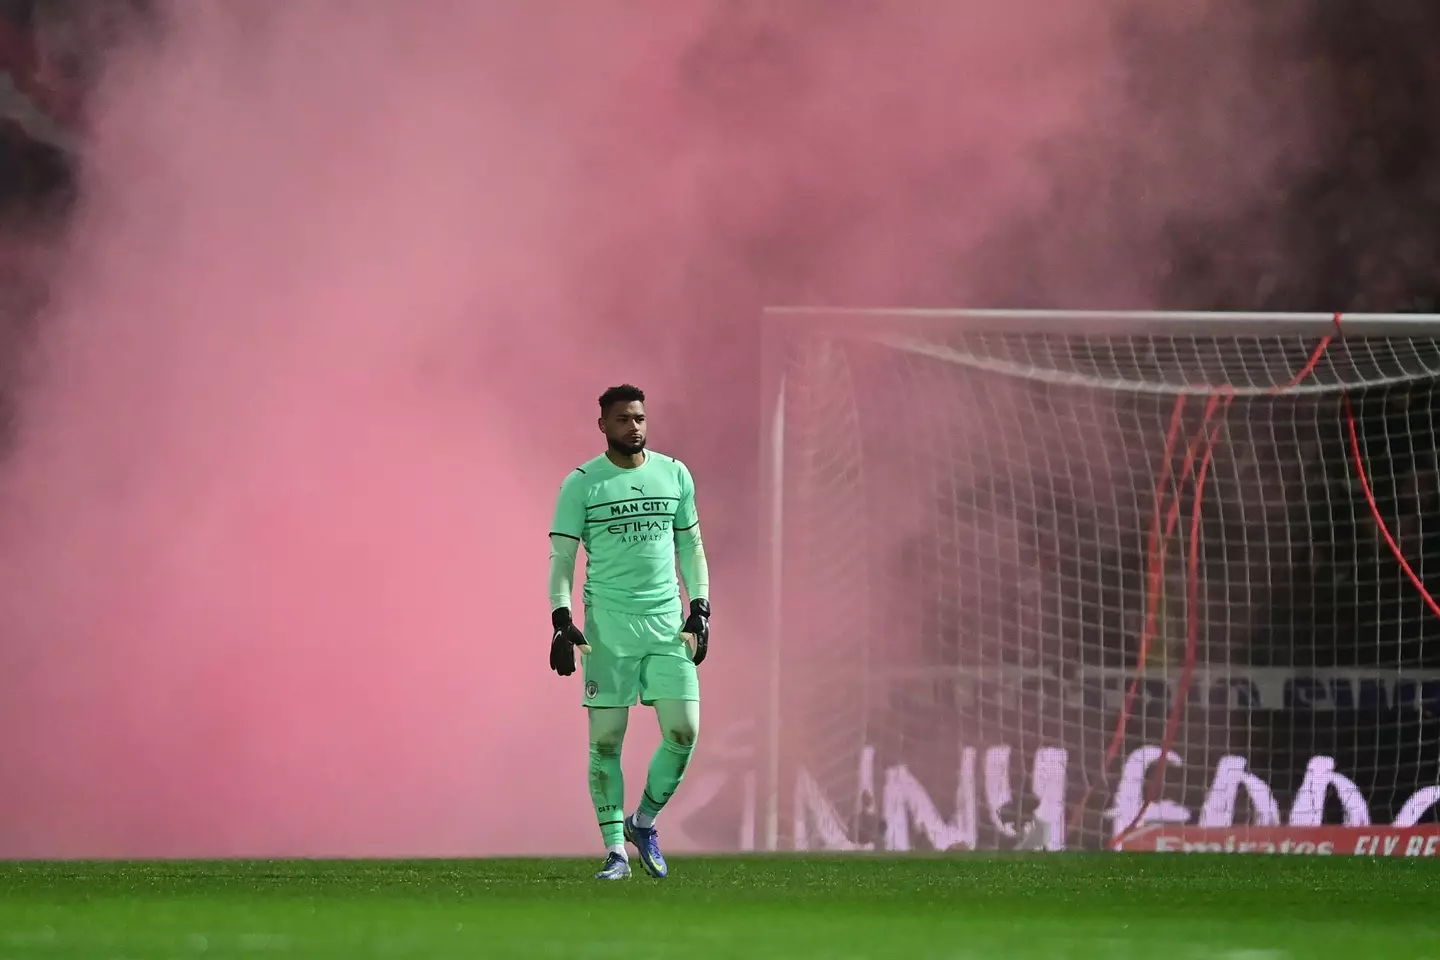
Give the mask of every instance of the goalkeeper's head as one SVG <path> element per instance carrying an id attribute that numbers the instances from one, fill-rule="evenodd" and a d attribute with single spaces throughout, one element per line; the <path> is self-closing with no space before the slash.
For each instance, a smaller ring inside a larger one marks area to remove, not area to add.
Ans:
<path id="1" fill-rule="evenodd" d="M 600 416 L 598 423 L 601 431 L 605 434 L 609 448 L 617 454 L 633 456 L 644 450 L 646 443 L 646 419 L 644 407 L 645 396 L 643 391 L 629 383 L 608 388 L 599 398 Z"/>

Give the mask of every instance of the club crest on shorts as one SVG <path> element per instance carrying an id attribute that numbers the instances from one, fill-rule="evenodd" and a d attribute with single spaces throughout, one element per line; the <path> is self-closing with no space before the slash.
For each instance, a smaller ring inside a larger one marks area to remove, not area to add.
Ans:
<path id="1" fill-rule="evenodd" d="M 592 699 L 598 694 L 598 684 L 594 679 L 586 682 L 584 690 L 585 697 L 588 699 Z"/>

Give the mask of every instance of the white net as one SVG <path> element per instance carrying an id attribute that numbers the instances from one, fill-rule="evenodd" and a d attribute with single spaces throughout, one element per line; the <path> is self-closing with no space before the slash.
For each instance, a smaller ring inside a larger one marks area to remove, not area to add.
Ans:
<path id="1" fill-rule="evenodd" d="M 1440 414 L 1440 319 L 1241 316 L 1007 314 L 795 314 L 767 317 L 768 400 L 774 413 L 771 449 L 775 670 L 769 841 L 782 849 L 1104 848 L 1144 821 L 1206 826 L 1434 822 L 1440 803 L 1440 655 L 1440 469 L 1435 425 Z"/>

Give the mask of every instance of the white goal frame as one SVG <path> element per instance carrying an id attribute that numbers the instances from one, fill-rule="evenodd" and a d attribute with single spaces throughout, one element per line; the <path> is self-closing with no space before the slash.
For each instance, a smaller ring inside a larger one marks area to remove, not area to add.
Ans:
<path id="1" fill-rule="evenodd" d="M 761 570 L 765 599 L 762 630 L 767 653 L 767 706 L 761 755 L 765 759 L 761 774 L 763 828 L 760 849 L 776 851 L 779 845 L 779 826 L 784 805 L 780 768 L 781 618 L 785 460 L 785 404 L 786 382 L 781 346 L 789 337 L 808 336 L 867 339 L 888 328 L 902 326 L 909 333 L 931 329 L 953 332 L 1024 334 L 1090 333 L 1107 336 L 1138 336 L 1180 332 L 1204 336 L 1324 336 L 1337 333 L 1348 337 L 1440 336 L 1440 314 L 1396 313 L 996 309 L 775 305 L 761 308 Z M 1198 394 L 1206 392 L 1203 387 L 1172 384 L 1155 387 L 1164 392 Z M 1235 396 L 1262 393 L 1256 389 L 1236 389 Z"/>

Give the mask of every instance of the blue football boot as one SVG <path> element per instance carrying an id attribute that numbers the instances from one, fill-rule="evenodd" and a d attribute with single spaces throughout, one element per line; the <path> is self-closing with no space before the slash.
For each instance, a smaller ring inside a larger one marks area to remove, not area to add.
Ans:
<path id="1" fill-rule="evenodd" d="M 596 879 L 603 880 L 621 880 L 629 878 L 632 873 L 627 859 L 618 853 L 610 853 L 607 858 L 600 872 L 596 874 Z"/>
<path id="2" fill-rule="evenodd" d="M 624 821 L 624 835 L 627 842 L 636 847 L 641 865 L 652 877 L 664 879 L 667 875 L 667 864 L 658 846 L 657 833 L 653 826 L 647 829 L 635 825 L 633 815 Z"/>

